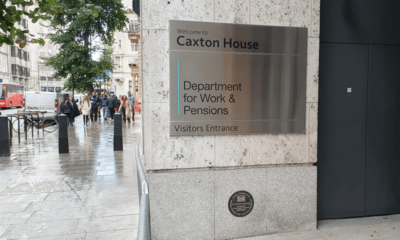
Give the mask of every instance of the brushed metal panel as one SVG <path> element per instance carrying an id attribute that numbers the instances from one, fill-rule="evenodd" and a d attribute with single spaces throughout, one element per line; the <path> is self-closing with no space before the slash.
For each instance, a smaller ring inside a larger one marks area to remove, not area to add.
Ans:
<path id="1" fill-rule="evenodd" d="M 307 46 L 307 28 L 278 27 L 213 23 L 176 21 L 170 21 L 170 100 L 171 122 L 170 135 L 223 135 L 267 133 L 305 133 Z M 211 123 L 219 129 L 228 125 L 237 126 L 237 131 L 205 131 Z M 182 126 L 191 126 L 205 129 L 202 131 L 184 131 Z M 194 39 L 186 43 L 191 45 L 197 39 L 197 46 L 187 46 L 183 39 Z M 227 38 L 232 45 L 224 44 Z M 178 33 L 178 28 L 188 33 Z M 192 31 L 205 35 L 190 34 Z"/>

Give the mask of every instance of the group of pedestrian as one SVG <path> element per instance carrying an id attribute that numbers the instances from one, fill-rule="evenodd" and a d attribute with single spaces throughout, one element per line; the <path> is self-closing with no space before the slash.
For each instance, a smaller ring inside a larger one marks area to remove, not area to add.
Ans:
<path id="1" fill-rule="evenodd" d="M 128 121 L 129 124 L 131 120 L 134 121 L 134 118 L 136 103 L 135 97 L 128 91 L 128 96 L 124 95 L 125 96 L 120 95 L 119 98 L 114 95 L 108 96 L 106 92 L 103 96 L 98 96 L 94 91 L 91 96 L 85 95 L 79 106 L 77 104 L 72 96 L 66 97 L 60 107 L 61 113 L 67 115 L 68 126 L 73 127 L 74 119 L 76 116 L 83 115 L 84 126 L 89 126 L 89 115 L 91 122 L 97 122 L 97 118 L 101 119 L 101 110 L 102 108 L 103 116 L 104 120 L 113 121 L 115 112 L 116 111 L 121 114 L 122 114 L 124 122 Z"/>

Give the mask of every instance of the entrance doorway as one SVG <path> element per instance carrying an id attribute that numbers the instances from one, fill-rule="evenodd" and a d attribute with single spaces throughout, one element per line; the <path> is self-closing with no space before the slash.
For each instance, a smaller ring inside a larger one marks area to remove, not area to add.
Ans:
<path id="1" fill-rule="evenodd" d="M 400 35 L 396 25 L 400 18 L 396 11 L 400 5 L 399 1 L 389 0 L 321 0 L 320 87 L 319 91 L 318 176 L 318 219 L 325 219 L 368 216 L 400 213 Z"/>

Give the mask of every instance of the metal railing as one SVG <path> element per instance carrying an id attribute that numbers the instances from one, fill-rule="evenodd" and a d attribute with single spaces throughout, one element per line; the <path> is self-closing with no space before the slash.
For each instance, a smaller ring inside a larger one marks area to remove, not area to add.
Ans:
<path id="1" fill-rule="evenodd" d="M 136 240 L 151 240 L 150 216 L 149 197 L 149 192 L 147 179 L 144 170 L 143 166 L 140 159 L 139 152 L 139 147 L 140 146 L 136 145 L 136 155 L 135 155 L 138 183 L 138 189 L 140 209 L 139 220 L 139 224 L 137 236 Z"/>

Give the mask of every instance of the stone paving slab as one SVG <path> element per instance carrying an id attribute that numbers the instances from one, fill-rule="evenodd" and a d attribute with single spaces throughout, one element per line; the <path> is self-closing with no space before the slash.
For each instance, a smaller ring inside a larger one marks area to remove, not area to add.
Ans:
<path id="1" fill-rule="evenodd" d="M 21 143 L 14 137 L 10 157 L 0 157 L 0 240 L 9 239 L 67 239 L 71 240 L 84 239 L 135 239 L 137 232 L 138 224 L 139 204 L 136 171 L 134 163 L 135 149 L 135 144 L 140 144 L 140 115 L 136 114 L 136 122 L 123 125 L 124 151 L 113 152 L 113 122 L 101 120 L 86 128 L 83 124 L 82 117 L 78 117 L 73 128 L 68 128 L 70 154 L 58 154 L 58 133 L 35 133 L 33 140 L 29 133 L 28 140 L 21 136 Z"/>
<path id="2" fill-rule="evenodd" d="M 387 216 L 371 217 L 347 219 L 329 220 L 318 221 L 318 230 L 316 231 L 302 232 L 281 234 L 277 234 L 262 236 L 237 239 L 239 240 L 396 240 L 400 240 L 400 215 L 389 215 Z"/>

